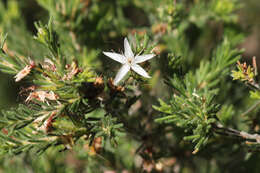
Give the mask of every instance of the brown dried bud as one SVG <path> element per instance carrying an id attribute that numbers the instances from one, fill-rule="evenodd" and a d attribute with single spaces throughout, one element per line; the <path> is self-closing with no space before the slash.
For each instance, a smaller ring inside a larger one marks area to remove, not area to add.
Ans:
<path id="1" fill-rule="evenodd" d="M 167 46 L 160 44 L 156 46 L 150 51 L 153 53 L 157 55 L 161 54 L 166 48 L 166 47 Z"/>
<path id="2" fill-rule="evenodd" d="M 103 91 L 104 87 L 104 82 L 102 77 L 98 77 L 95 79 L 94 86 L 97 88 L 102 88 Z"/>
<path id="3" fill-rule="evenodd" d="M 49 71 L 51 71 L 55 72 L 56 71 L 56 67 L 54 63 L 49 59 L 46 58 L 44 61 L 44 63 L 42 65 L 43 68 Z"/>
<path id="4" fill-rule="evenodd" d="M 152 27 L 152 32 L 155 34 L 163 34 L 161 35 L 165 34 L 166 30 L 167 32 L 167 24 L 165 23 L 162 23 L 154 25 Z"/>
<path id="5" fill-rule="evenodd" d="M 59 136 L 61 141 L 63 144 L 67 149 L 71 149 L 73 147 L 74 143 L 73 137 L 70 133 L 69 135 L 63 135 Z"/>
<path id="6" fill-rule="evenodd" d="M 98 152 L 99 154 L 102 149 L 102 137 L 98 137 L 96 138 L 95 138 L 91 146 L 87 145 L 86 146 L 86 150 L 88 150 L 88 153 L 91 155 L 96 155 Z"/>
<path id="7" fill-rule="evenodd" d="M 46 121 L 45 129 L 47 133 L 51 132 L 53 129 L 52 123 L 54 122 L 54 117 L 56 114 L 56 112 L 53 112 L 50 116 Z"/>
<path id="8" fill-rule="evenodd" d="M 108 81 L 108 85 L 109 89 L 113 92 L 111 93 L 122 92 L 123 92 L 125 88 L 121 86 L 115 85 L 114 84 L 113 80 L 111 77 Z"/>
<path id="9" fill-rule="evenodd" d="M 144 36 L 147 32 L 146 30 L 139 30 L 134 29 L 130 30 L 130 31 L 132 35 L 136 34 L 140 36 Z"/>
<path id="10" fill-rule="evenodd" d="M 102 150 L 102 137 L 97 137 L 96 139 L 95 137 L 93 144 L 92 144 L 97 154 L 98 153 Z"/>
<path id="11" fill-rule="evenodd" d="M 36 87 L 37 86 L 33 85 L 31 86 L 26 88 L 22 88 L 20 92 L 18 93 L 21 95 L 28 95 L 28 91 L 29 92 L 35 91 Z"/>
<path id="12" fill-rule="evenodd" d="M 65 75 L 63 76 L 62 80 L 70 80 L 71 79 L 80 72 L 80 71 L 76 62 L 74 60 L 71 65 L 68 65 L 68 64 L 64 67 L 68 70 L 70 71 Z"/>
<path id="13" fill-rule="evenodd" d="M 6 135 L 8 135 L 8 130 L 4 128 L 3 127 L 1 131 Z"/>

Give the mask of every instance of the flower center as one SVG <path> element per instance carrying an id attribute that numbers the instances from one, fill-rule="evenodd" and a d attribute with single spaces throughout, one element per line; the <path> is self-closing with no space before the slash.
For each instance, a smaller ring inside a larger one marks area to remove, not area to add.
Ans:
<path id="1" fill-rule="evenodd" d="M 132 64 L 133 60 L 133 58 L 128 58 L 127 60 L 129 64 Z"/>

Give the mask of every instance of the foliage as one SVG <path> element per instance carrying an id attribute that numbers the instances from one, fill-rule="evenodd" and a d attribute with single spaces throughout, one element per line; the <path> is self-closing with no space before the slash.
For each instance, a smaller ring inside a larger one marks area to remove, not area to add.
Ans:
<path id="1" fill-rule="evenodd" d="M 252 65 L 240 62 L 245 50 L 237 47 L 244 41 L 246 31 L 239 22 L 238 11 L 246 6 L 240 0 L 201 0 L 187 1 L 169 0 L 163 1 L 153 0 L 149 1 L 137 0 L 109 0 L 105 1 L 97 0 L 30 0 L 30 4 L 24 1 L 12 0 L 0 2 L 0 69 L 3 77 L 12 81 L 14 86 L 20 87 L 19 92 L 13 92 L 17 101 L 1 99 L 0 107 L 9 106 L 1 111 L 0 126 L 0 148 L 2 169 L 9 172 L 30 170 L 34 172 L 187 172 L 221 172 L 225 171 L 250 172 L 257 172 L 257 166 L 250 166 L 258 161 L 260 144 L 258 111 L 260 94 L 256 58 L 253 58 Z M 103 55 L 103 51 L 122 50 L 124 37 L 128 38 L 135 55 L 156 53 L 155 58 L 140 65 L 152 76 L 147 80 L 133 71 L 118 85 L 113 84 L 113 79 L 119 69 L 117 65 Z M 0 88 L 8 84 L 1 79 Z M 7 167 L 13 161 L 15 167 Z M 238 67 L 234 70 L 236 61 Z M 243 170 L 238 168 L 243 164 Z M 34 17 L 28 16 L 31 12 Z M 1 92 L 7 88 L 0 89 Z"/>

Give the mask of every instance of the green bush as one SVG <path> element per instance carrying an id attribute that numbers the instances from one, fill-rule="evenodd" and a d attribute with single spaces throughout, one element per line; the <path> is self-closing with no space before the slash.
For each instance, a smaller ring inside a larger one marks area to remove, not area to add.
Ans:
<path id="1" fill-rule="evenodd" d="M 260 95 L 257 66 L 258 62 L 255 57 L 246 62 L 243 46 L 246 36 L 251 33 L 252 17 L 245 23 L 241 23 L 241 16 L 249 14 L 247 10 L 253 1 L 247 4 L 239 0 L 148 0 L 32 0 L 24 1 L 11 0 L 0 2 L 0 31 L 1 35 L 0 68 L 1 72 L 0 91 L 0 106 L 1 110 L 0 127 L 0 160 L 2 172 L 165 172 L 258 172 L 258 162 L 260 141 L 258 112 Z"/>

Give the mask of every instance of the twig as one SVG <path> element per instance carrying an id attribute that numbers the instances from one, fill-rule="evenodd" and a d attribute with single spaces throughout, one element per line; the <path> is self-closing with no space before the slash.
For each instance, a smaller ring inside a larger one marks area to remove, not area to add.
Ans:
<path id="1" fill-rule="evenodd" d="M 257 102 L 253 105 L 247 110 L 240 115 L 243 116 L 244 116 L 252 111 L 256 108 L 257 108 L 257 107 L 260 103 L 260 101 Z"/>
<path id="2" fill-rule="evenodd" d="M 69 33 L 71 37 L 71 38 L 76 50 L 79 51 L 81 51 L 81 46 L 80 45 L 77 41 L 76 34 L 72 31 L 69 32 Z"/>
<path id="3" fill-rule="evenodd" d="M 258 144 L 260 144 L 260 135 L 258 134 L 250 134 L 246 132 L 242 131 L 239 131 L 231 128 L 223 127 L 223 125 L 219 124 L 213 124 L 213 130 L 217 133 L 223 135 L 231 136 L 240 138 L 247 141 L 253 141 L 257 143 Z"/>
<path id="4" fill-rule="evenodd" d="M 260 89 L 259 85 L 255 82 L 249 82 L 251 83 L 247 82 L 247 84 L 250 88 L 255 89 L 259 91 L 260 91 Z"/>

